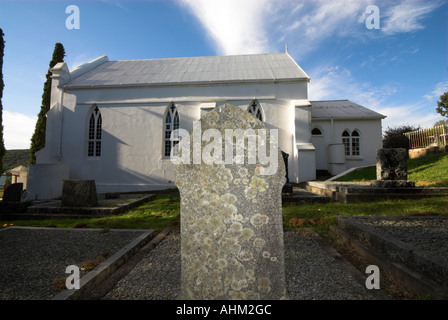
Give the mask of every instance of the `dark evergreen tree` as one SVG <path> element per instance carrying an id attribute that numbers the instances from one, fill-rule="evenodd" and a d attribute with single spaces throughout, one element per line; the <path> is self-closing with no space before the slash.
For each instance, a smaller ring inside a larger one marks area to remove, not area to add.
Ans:
<path id="1" fill-rule="evenodd" d="M 4 49 L 5 43 L 3 36 L 5 35 L 0 27 L 0 174 L 3 173 L 3 159 L 6 151 L 5 149 L 3 135 L 3 111 L 2 100 L 4 84 L 3 79 L 3 74 L 2 70 L 3 64 Z"/>
<path id="2" fill-rule="evenodd" d="M 42 103 L 41 107 L 36 124 L 34 133 L 31 139 L 30 156 L 30 163 L 36 163 L 36 152 L 40 150 L 45 147 L 46 123 L 46 113 L 50 110 L 51 88 L 51 73 L 50 69 L 54 67 L 58 63 L 64 61 L 65 53 L 65 49 L 61 43 L 56 43 L 53 54 L 52 58 L 49 65 L 49 69 L 46 75 L 46 80 L 44 84 L 42 99 Z"/>
<path id="3" fill-rule="evenodd" d="M 420 130 L 420 126 L 403 125 L 395 127 L 392 128 L 388 127 L 383 135 L 383 148 L 404 148 L 408 150 L 410 147 L 409 143 L 409 139 L 403 134 L 405 133 Z"/>

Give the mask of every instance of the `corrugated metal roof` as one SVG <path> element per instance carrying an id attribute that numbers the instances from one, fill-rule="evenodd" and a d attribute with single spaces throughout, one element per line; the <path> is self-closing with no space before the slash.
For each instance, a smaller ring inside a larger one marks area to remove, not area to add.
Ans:
<path id="1" fill-rule="evenodd" d="M 378 119 L 382 119 L 387 117 L 383 115 L 348 100 L 331 100 L 327 101 L 311 101 L 312 108 L 311 109 L 313 119 Z"/>
<path id="2" fill-rule="evenodd" d="M 104 86 L 137 85 L 169 85 L 183 83 L 197 83 L 247 81 L 263 81 L 304 79 L 309 80 L 308 76 L 287 53 L 277 53 L 273 54 L 264 54 L 221 56 L 153 59 L 137 60 L 108 61 L 88 72 L 68 82 L 64 87 L 68 88 L 81 87 Z"/>

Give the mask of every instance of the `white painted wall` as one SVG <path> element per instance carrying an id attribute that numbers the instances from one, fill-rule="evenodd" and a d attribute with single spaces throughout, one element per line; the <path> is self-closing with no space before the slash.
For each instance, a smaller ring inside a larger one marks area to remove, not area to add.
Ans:
<path id="1" fill-rule="evenodd" d="M 173 182 L 174 176 L 169 160 L 163 156 L 164 117 L 169 105 L 174 102 L 178 109 L 181 127 L 190 131 L 194 120 L 198 120 L 206 110 L 200 108 L 227 103 L 235 104 L 246 110 L 253 99 L 257 99 L 262 108 L 266 127 L 279 129 L 279 148 L 289 154 L 289 174 L 291 182 L 299 182 L 297 143 L 310 143 L 309 130 L 304 130 L 307 134 L 296 137 L 297 118 L 295 108 L 291 100 L 307 99 L 307 81 L 291 83 L 250 83 L 192 86 L 140 87 L 97 88 L 87 89 L 61 89 L 56 86 L 64 82 L 68 77 L 64 66 L 60 66 L 53 79 L 51 108 L 47 115 L 47 132 L 46 147 L 37 153 L 37 164 L 65 164 L 69 166 L 70 179 L 95 179 L 98 193 L 117 191 L 123 192 L 162 189 L 175 186 Z M 102 114 L 102 155 L 98 158 L 88 158 L 87 153 L 87 139 L 89 115 L 96 104 Z M 306 124 L 306 111 L 300 121 Z"/>
<path id="2" fill-rule="evenodd" d="M 325 149 L 324 153 L 328 155 L 326 163 L 326 170 L 329 170 L 333 174 L 341 173 L 337 171 L 349 169 L 353 167 L 372 165 L 376 165 L 376 150 L 382 148 L 382 136 L 381 119 L 366 120 L 354 119 L 352 120 L 334 120 L 332 125 L 331 120 L 312 120 L 311 128 L 318 127 L 322 131 L 325 144 Z M 331 159 L 340 156 L 339 154 L 331 156 L 331 153 L 339 148 L 333 146 L 342 144 L 342 134 L 344 130 L 348 130 L 352 132 L 357 129 L 360 133 L 360 156 L 344 156 L 345 160 L 345 164 L 341 166 L 341 161 L 336 159 L 331 166 Z"/>

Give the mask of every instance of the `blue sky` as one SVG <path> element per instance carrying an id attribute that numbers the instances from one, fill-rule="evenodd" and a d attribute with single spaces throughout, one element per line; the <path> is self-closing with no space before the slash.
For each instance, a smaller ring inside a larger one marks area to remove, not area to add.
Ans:
<path id="1" fill-rule="evenodd" d="M 442 118 L 435 110 L 439 96 L 448 90 L 448 0 L 379 0 L 221 0 L 59 1 L 44 1 L 0 0 L 0 25 L 5 35 L 3 111 L 4 138 L 6 149 L 28 149 L 40 106 L 44 80 L 55 43 L 62 42 L 67 54 L 65 59 L 70 69 L 103 55 L 115 60 L 284 52 L 287 43 L 288 52 L 311 78 L 309 100 L 348 99 L 388 116 L 383 122 L 383 129 L 405 124 L 429 127 Z M 75 4 L 80 10 L 80 29 L 66 29 L 66 7 Z M 379 29 L 368 29 L 365 22 L 373 13 L 365 11 L 370 4 L 379 8 Z"/>

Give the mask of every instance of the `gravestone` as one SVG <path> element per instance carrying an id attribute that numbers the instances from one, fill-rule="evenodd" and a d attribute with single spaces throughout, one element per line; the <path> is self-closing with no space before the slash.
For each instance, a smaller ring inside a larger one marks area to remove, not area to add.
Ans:
<path id="1" fill-rule="evenodd" d="M 285 281 L 281 191 L 285 183 L 285 165 L 276 143 L 271 143 L 267 153 L 276 164 L 274 172 L 267 173 L 271 167 L 258 159 L 254 162 L 248 160 L 252 149 L 248 147 L 250 138 L 241 140 L 246 161 L 242 165 L 237 152 L 233 162 L 229 163 L 228 158 L 222 163 L 210 163 L 207 155 L 210 150 L 206 133 L 211 129 L 221 134 L 223 138 L 208 155 L 216 156 L 227 147 L 239 142 L 225 130 L 255 130 L 259 129 L 267 133 L 266 143 L 272 142 L 270 135 L 263 123 L 238 107 L 228 104 L 216 107 L 204 116 L 196 127 L 201 133 L 195 132 L 195 125 L 187 138 L 190 145 L 188 150 L 181 148 L 180 155 L 184 156 L 184 152 L 191 154 L 189 163 L 178 164 L 176 168 L 176 181 L 181 197 L 181 256 L 182 266 L 181 277 L 182 299 L 248 299 L 252 300 L 281 299 L 286 297 Z M 203 157 L 200 162 L 191 161 L 198 152 L 194 144 L 194 137 L 203 137 L 200 145 Z M 265 146 L 263 142 L 258 145 L 256 151 L 261 152 Z"/>
<path id="2" fill-rule="evenodd" d="M 98 205 L 98 199 L 95 182 L 94 180 L 64 180 L 63 183 L 61 203 L 63 207 L 94 207 Z"/>
<path id="3" fill-rule="evenodd" d="M 15 183 L 10 185 L 5 189 L 3 197 L 3 202 L 20 202 L 22 197 L 23 187 L 23 183 Z"/>
<path id="4" fill-rule="evenodd" d="M 393 149 L 378 149 L 376 154 L 377 158 L 377 180 L 407 180 L 407 153 L 406 149 L 402 148 L 395 148 Z"/>
<path id="5" fill-rule="evenodd" d="M 407 150 L 403 148 L 393 148 L 389 149 L 378 149 L 376 154 L 377 158 L 377 180 L 371 183 L 372 187 L 389 188 L 407 188 L 415 186 L 415 182 L 407 180 Z"/>

